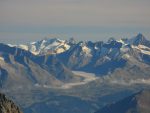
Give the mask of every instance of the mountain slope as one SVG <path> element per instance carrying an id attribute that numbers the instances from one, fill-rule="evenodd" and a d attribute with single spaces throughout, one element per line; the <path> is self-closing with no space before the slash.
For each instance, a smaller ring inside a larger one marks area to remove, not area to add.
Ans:
<path id="1" fill-rule="evenodd" d="M 129 43 L 137 46 L 140 45 L 144 45 L 148 47 L 150 47 L 150 41 L 147 40 L 143 34 L 139 33 L 136 37 L 134 37 L 128 41 Z"/>
<path id="2" fill-rule="evenodd" d="M 133 39 L 124 39 L 116 40 L 112 38 L 106 42 L 98 41 L 100 42 L 82 41 L 77 43 L 72 40 L 66 42 L 71 47 L 59 53 L 55 52 L 52 53 L 44 49 L 41 49 L 42 42 L 36 47 L 40 47 L 41 52 L 35 55 L 31 51 L 27 49 L 25 50 L 18 47 L 4 44 L 0 44 L 0 85 L 2 90 L 16 99 L 14 99 L 17 103 L 21 103 L 21 106 L 25 109 L 26 113 L 32 113 L 29 111 L 40 113 L 40 106 L 46 110 L 42 112 L 52 111 L 54 113 L 57 111 L 59 113 L 68 113 L 72 112 L 89 113 L 93 112 L 103 106 L 123 98 L 130 95 L 126 93 L 129 91 L 131 95 L 132 94 L 150 85 L 150 49 L 148 45 L 142 40 L 146 40 L 147 43 L 149 41 L 141 36 L 136 36 L 136 40 L 129 41 Z M 46 39 L 43 46 L 44 48 L 53 46 L 53 43 L 46 46 L 45 45 L 50 42 Z M 54 50 L 58 47 L 59 49 L 59 41 L 57 42 L 55 38 L 55 40 L 58 44 Z M 54 112 L 52 109 L 54 106 Z M 88 72 L 93 73 L 89 74 Z M 76 74 L 72 73 L 75 72 Z M 90 76 L 95 75 L 92 77 Z"/>
<path id="3" fill-rule="evenodd" d="M 26 87 L 30 88 L 33 86 L 47 87 L 60 86 L 65 83 L 68 82 L 68 83 L 71 82 L 79 81 L 80 79 L 80 77 L 76 76 L 68 69 L 58 60 L 52 56 L 36 56 L 29 52 L 16 47 L 10 47 L 4 44 L 0 44 L 0 78 L 2 79 L 0 83 L 1 87 L 4 88 L 11 88 L 11 87 L 15 88 L 19 88 Z"/>
<path id="4" fill-rule="evenodd" d="M 150 107 L 149 109 L 150 103 L 150 92 L 149 90 L 147 91 L 143 91 L 133 95 L 122 100 L 116 103 L 114 103 L 105 107 L 95 113 L 149 113 L 150 111 Z"/>
<path id="5" fill-rule="evenodd" d="M 110 38 L 107 43 L 101 42 L 91 42 L 91 41 L 75 43 L 74 41 L 66 41 L 69 45 L 70 43 L 70 48 L 61 53 L 53 55 L 54 54 L 49 54 L 49 52 L 43 52 L 46 54 L 41 56 L 31 54 L 30 52 L 24 51 L 16 47 L 10 47 L 10 48 L 15 50 L 11 50 L 7 47 L 1 47 L 4 48 L 3 52 L 10 50 L 9 52 L 14 55 L 16 56 L 15 59 L 16 61 L 25 65 L 28 67 L 28 63 L 24 63 L 30 60 L 34 63 L 38 64 L 41 68 L 45 70 L 52 75 L 54 75 L 57 80 L 61 80 L 63 82 L 73 81 L 80 80 L 80 78 L 73 76 L 73 74 L 70 70 L 84 71 L 96 74 L 98 76 L 111 75 L 115 75 L 123 76 L 123 78 L 128 78 L 133 77 L 130 75 L 134 75 L 140 77 L 140 80 L 143 76 L 145 80 L 145 78 L 149 78 L 148 73 L 149 73 L 150 57 L 150 53 L 149 42 L 142 34 L 138 34 L 136 37 L 129 39 L 123 39 L 117 40 Z M 58 39 L 46 39 L 41 42 L 39 47 L 41 47 L 41 43 L 44 41 L 45 45 L 47 42 L 49 47 L 52 44 L 48 42 L 50 42 L 61 41 Z M 134 73 L 134 71 L 139 71 L 139 73 Z M 8 61 L 9 61 L 9 58 L 4 58 Z M 27 61 L 23 60 L 25 59 L 29 59 Z M 14 51 L 13 53 L 11 52 Z M 141 78 L 140 76 L 141 73 Z"/>
<path id="6" fill-rule="evenodd" d="M 70 47 L 70 49 L 60 54 L 57 54 L 56 57 L 65 64 L 64 65 L 71 69 L 95 73 L 97 75 L 106 75 L 109 73 L 113 73 L 116 69 L 125 67 L 127 63 L 131 61 L 130 59 L 136 60 L 137 62 L 145 63 L 149 65 L 150 63 L 150 49 L 147 45 L 150 42 L 144 38 L 141 42 L 141 37 L 145 37 L 143 35 L 141 36 L 140 34 L 135 37 L 137 38 L 127 39 L 123 39 L 117 40 L 113 39 L 107 40 L 109 41 L 105 43 L 103 42 L 95 42 L 95 43 L 90 41 L 86 42 L 80 42 L 75 45 Z M 135 45 L 134 42 L 137 43 L 139 44 L 137 45 Z M 132 44 L 131 42 L 130 40 L 132 40 Z M 147 42 L 146 44 L 144 43 Z M 144 44 L 146 45 L 142 45 L 143 44 Z"/>

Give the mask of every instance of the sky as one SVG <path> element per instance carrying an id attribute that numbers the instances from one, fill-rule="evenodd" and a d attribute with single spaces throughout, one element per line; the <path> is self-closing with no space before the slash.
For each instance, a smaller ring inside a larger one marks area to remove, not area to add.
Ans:
<path id="1" fill-rule="evenodd" d="M 0 42 L 5 43 L 27 43 L 27 42 L 39 40 L 46 37 L 51 38 L 55 38 L 68 39 L 73 37 L 77 40 L 89 40 L 93 41 L 102 40 L 106 40 L 111 37 L 115 37 L 116 39 L 121 38 L 133 37 L 139 33 L 143 33 L 149 40 L 150 38 L 150 0 L 0 0 Z"/>

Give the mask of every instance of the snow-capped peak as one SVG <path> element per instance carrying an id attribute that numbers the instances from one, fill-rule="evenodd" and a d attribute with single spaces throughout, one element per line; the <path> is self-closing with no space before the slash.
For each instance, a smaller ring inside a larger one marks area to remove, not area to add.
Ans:
<path id="1" fill-rule="evenodd" d="M 10 47 L 16 47 L 17 45 L 10 44 L 6 44 Z"/>
<path id="2" fill-rule="evenodd" d="M 125 40 L 120 39 L 118 40 L 117 41 L 117 42 L 122 43 L 123 45 L 127 44 L 123 41 Z"/>
<path id="3" fill-rule="evenodd" d="M 65 40 L 63 40 L 56 38 L 45 38 L 41 40 L 36 42 L 32 42 L 26 45 L 20 44 L 22 45 L 17 46 L 23 49 L 27 50 L 36 55 L 51 54 L 56 54 L 61 53 L 69 49 L 70 47 L 70 43 Z"/>
<path id="4" fill-rule="evenodd" d="M 150 50 L 149 51 L 150 45 L 150 41 L 147 40 L 142 34 L 138 34 L 136 37 L 129 39 L 120 39 L 116 40 L 115 38 L 110 38 L 106 43 L 102 42 L 94 42 L 96 43 L 89 41 L 81 41 L 77 43 L 76 42 L 74 39 L 75 38 L 72 38 L 68 40 L 62 40 L 58 38 L 45 38 L 39 41 L 32 42 L 28 44 L 13 45 L 9 44 L 8 45 L 12 47 L 18 47 L 31 52 L 32 53 L 36 55 L 54 54 L 57 54 L 62 53 L 70 49 L 71 50 L 73 50 L 69 48 L 72 48 L 77 47 L 81 48 L 81 52 L 85 55 L 98 55 L 100 54 L 102 56 L 107 54 L 108 53 L 113 52 L 113 54 L 115 53 L 119 53 L 116 51 L 121 51 L 122 54 L 126 53 L 130 50 L 130 46 L 132 48 L 137 48 L 135 49 L 141 50 L 142 53 L 148 53 Z M 78 46 L 75 46 L 76 45 Z"/>

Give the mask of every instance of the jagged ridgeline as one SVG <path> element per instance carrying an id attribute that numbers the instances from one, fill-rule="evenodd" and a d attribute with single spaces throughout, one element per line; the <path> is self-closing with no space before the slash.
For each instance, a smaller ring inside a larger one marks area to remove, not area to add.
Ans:
<path id="1" fill-rule="evenodd" d="M 110 38 L 107 42 L 99 41 L 95 42 L 89 41 L 82 41 L 76 42 L 73 38 L 69 40 L 61 40 L 56 38 L 52 39 L 45 39 L 27 44 L 15 45 L 0 43 L 0 90 L 11 97 L 13 97 L 13 100 L 20 105 L 24 112 L 25 113 L 63 113 L 84 113 L 93 113 L 107 105 L 115 102 L 115 103 L 126 97 L 133 95 L 134 93 L 146 88 L 150 89 L 149 88 L 150 82 L 150 41 L 141 34 L 139 34 L 133 38 L 127 39 L 118 39 Z"/>

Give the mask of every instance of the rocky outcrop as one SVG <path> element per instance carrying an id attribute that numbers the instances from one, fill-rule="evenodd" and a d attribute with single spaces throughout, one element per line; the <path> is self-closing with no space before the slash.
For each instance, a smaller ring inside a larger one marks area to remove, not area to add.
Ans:
<path id="1" fill-rule="evenodd" d="M 0 93 L 0 113 L 22 113 L 19 108 L 19 107 L 15 105 L 13 101 L 9 100 L 5 95 Z"/>

